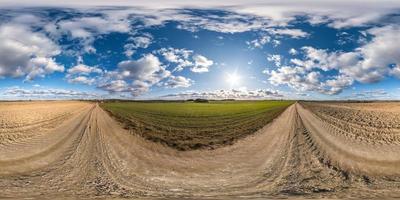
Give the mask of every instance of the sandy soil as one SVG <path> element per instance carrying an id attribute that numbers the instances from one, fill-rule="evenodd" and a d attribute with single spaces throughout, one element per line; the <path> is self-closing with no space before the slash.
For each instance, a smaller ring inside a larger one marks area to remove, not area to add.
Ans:
<path id="1" fill-rule="evenodd" d="M 79 103 L 71 108 L 68 116 L 60 122 L 53 122 L 53 128 L 48 128 L 22 140 L 11 140 L 0 137 L 0 198 L 20 198 L 27 197 L 43 199 L 62 198 L 174 198 L 211 199 L 300 197 L 313 198 L 367 198 L 400 197 L 400 147 L 397 142 L 398 137 L 397 128 L 386 121 L 392 120 L 391 115 L 379 115 L 378 120 L 382 120 L 387 127 L 384 138 L 393 138 L 393 140 L 386 139 L 381 142 L 374 142 L 377 132 L 366 132 L 362 135 L 358 135 L 358 130 L 365 128 L 378 131 L 380 123 L 376 123 L 366 126 L 362 120 L 346 121 L 336 115 L 346 109 L 369 116 L 370 112 L 349 106 L 324 104 L 296 104 L 291 106 L 276 119 L 254 134 L 231 145 L 213 150 L 177 151 L 165 146 L 150 142 L 130 133 L 124 129 L 96 104 Z M 1 127 L 1 134 L 9 127 Z M 331 108 L 337 111 L 323 112 Z M 348 122 L 351 126 L 340 126 Z"/>

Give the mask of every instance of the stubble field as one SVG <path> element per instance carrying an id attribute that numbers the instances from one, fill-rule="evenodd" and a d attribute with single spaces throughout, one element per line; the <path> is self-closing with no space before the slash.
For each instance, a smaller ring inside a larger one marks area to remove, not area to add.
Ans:
<path id="1" fill-rule="evenodd" d="M 114 103 L 98 105 L 92 102 L 64 101 L 40 102 L 0 102 L 0 198 L 152 198 L 236 199 L 241 198 L 284 198 L 291 197 L 314 198 L 367 198 L 400 197 L 400 103 L 392 102 L 354 103 L 332 102 L 306 102 L 279 104 L 271 107 L 271 102 L 250 102 L 185 104 L 141 103 Z M 146 134 L 160 139 L 148 138 Z"/>

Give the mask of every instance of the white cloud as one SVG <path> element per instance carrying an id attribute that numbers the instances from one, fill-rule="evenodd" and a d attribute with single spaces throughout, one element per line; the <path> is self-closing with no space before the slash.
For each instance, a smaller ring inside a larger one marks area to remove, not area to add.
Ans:
<path id="1" fill-rule="evenodd" d="M 188 78 L 181 76 L 170 76 L 167 81 L 164 82 L 163 85 L 164 86 L 168 88 L 186 88 L 191 86 L 194 82 L 194 81 L 189 78 Z"/>
<path id="2" fill-rule="evenodd" d="M 347 96 L 343 97 L 347 99 L 362 100 L 386 100 L 390 99 L 393 100 L 393 96 L 383 89 L 376 89 L 374 90 L 365 90 L 357 92 L 353 92 L 351 95 Z"/>
<path id="3" fill-rule="evenodd" d="M 103 70 L 97 67 L 93 66 L 88 66 L 84 64 L 81 63 L 83 59 L 79 58 L 78 60 L 78 64 L 72 67 L 67 70 L 67 74 L 65 76 L 68 82 L 71 83 L 84 84 L 91 85 L 95 83 L 97 78 L 101 78 L 102 77 L 96 77 L 96 78 L 90 77 L 91 75 L 96 74 L 100 75 L 103 74 Z"/>
<path id="4" fill-rule="evenodd" d="M 212 60 L 202 55 L 197 54 L 193 55 L 193 51 L 191 50 L 183 49 L 167 48 L 163 48 L 155 52 L 161 54 L 168 62 L 177 64 L 175 68 L 174 67 L 173 72 L 178 72 L 183 70 L 184 68 L 189 67 L 192 72 L 197 73 L 202 73 L 207 72 L 209 71 L 209 67 L 213 65 L 214 63 Z"/>
<path id="5" fill-rule="evenodd" d="M 353 79 L 349 77 L 344 76 L 340 76 L 334 77 L 328 80 L 323 80 L 321 74 L 316 71 L 309 71 L 304 68 L 296 66 L 297 67 L 283 66 L 275 70 L 267 71 L 268 79 L 271 84 L 278 85 L 287 85 L 292 88 L 298 91 L 304 92 L 305 91 L 316 91 L 325 94 L 334 95 L 340 93 L 344 89 L 352 85 L 353 83 Z"/>
<path id="6" fill-rule="evenodd" d="M 289 50 L 289 54 L 293 55 L 297 55 L 298 51 L 296 49 L 292 48 Z"/>
<path id="7" fill-rule="evenodd" d="M 296 39 L 301 38 L 308 37 L 309 35 L 309 34 L 300 29 L 287 29 L 289 28 L 278 29 L 274 28 L 276 29 L 267 29 L 265 30 L 271 34 L 276 35 L 282 35 L 289 36 Z"/>
<path id="8" fill-rule="evenodd" d="M 400 78 L 400 66 L 398 65 L 392 69 L 390 73 L 392 73 L 390 74 L 398 78 L 399 80 Z"/>
<path id="9" fill-rule="evenodd" d="M 399 78 L 400 53 L 399 49 L 400 43 L 400 27 L 389 25 L 384 27 L 372 28 L 367 31 L 372 37 L 371 41 L 351 52 L 342 52 L 340 51 L 332 52 L 322 49 L 316 49 L 312 47 L 302 47 L 305 59 L 292 59 L 291 62 L 296 67 L 288 67 L 286 66 L 270 72 L 270 82 L 277 85 L 286 84 L 296 89 L 304 91 L 316 91 L 328 94 L 338 94 L 345 88 L 349 87 L 356 81 L 363 83 L 373 83 L 383 80 L 386 76 L 391 75 Z M 316 69 L 328 72 L 337 71 L 337 76 L 330 78 L 324 76 L 319 84 L 312 83 L 305 78 L 305 73 L 313 73 Z"/>
<path id="10" fill-rule="evenodd" d="M 358 48 L 357 52 L 358 51 L 364 59 L 360 62 L 358 67 L 345 69 L 344 73 L 352 74 L 352 75 L 356 76 L 359 81 L 368 83 L 372 82 L 376 82 L 383 79 L 385 75 L 391 72 L 390 65 L 400 66 L 400 53 L 399 49 L 400 45 L 400 26 L 394 26 L 390 25 L 382 27 L 369 29 L 368 33 L 374 36 L 373 40 Z"/>
<path id="11" fill-rule="evenodd" d="M 267 60 L 274 63 L 275 65 L 275 66 L 279 67 L 281 66 L 281 62 L 282 58 L 280 55 L 276 54 L 272 54 L 267 56 Z"/>
<path id="12" fill-rule="evenodd" d="M 97 67 L 93 67 L 85 65 L 81 63 L 80 63 L 68 69 L 67 72 L 70 74 L 83 74 L 98 73 L 102 73 L 102 71 L 101 69 Z"/>
<path id="13" fill-rule="evenodd" d="M 363 1 L 328 0 L 309 3 L 311 2 L 307 0 L 285 0 L 261 2 L 257 0 L 242 0 L 230 1 L 226 0 L 218 1 L 202 1 L 198 0 L 192 1 L 169 1 L 167 2 L 159 0 L 149 1 L 130 1 L 126 0 L 118 1 L 105 0 L 101 1 L 86 1 L 72 0 L 64 2 L 56 2 L 49 0 L 26 0 L 22 2 L 7 0 L 2 0 L 2 6 L 53 6 L 80 7 L 86 8 L 89 6 L 124 6 L 139 7 L 148 10 L 140 12 L 153 17 L 147 19 L 148 23 L 160 23 L 167 20 L 176 19 L 177 15 L 171 15 L 174 9 L 190 8 L 223 9 L 244 14 L 249 14 L 268 19 L 269 25 L 287 25 L 290 21 L 295 20 L 295 16 L 300 15 L 307 15 L 312 23 L 328 23 L 328 25 L 336 28 L 340 28 L 354 26 L 362 26 L 366 24 L 375 22 L 383 16 L 396 11 L 400 6 L 400 1 L 383 0 L 378 2 L 370 0 Z M 210 16 L 208 20 L 191 20 L 199 24 L 205 25 L 205 28 L 212 29 L 223 30 L 229 32 L 240 30 L 247 30 L 252 27 L 258 27 L 262 25 L 257 22 L 248 23 L 238 17 L 233 21 L 226 19 L 219 23 L 212 23 L 213 16 Z M 115 11 L 116 15 L 122 15 L 129 11 L 119 13 Z M 247 23 L 240 23 L 243 21 Z"/>
<path id="14" fill-rule="evenodd" d="M 198 98 L 209 99 L 214 99 L 218 100 L 223 99 L 279 99 L 285 96 L 280 91 L 267 89 L 263 89 L 249 90 L 245 88 L 241 88 L 239 89 L 224 90 L 206 91 L 190 91 L 172 94 L 165 95 L 160 97 L 166 99 L 194 99 Z"/>
<path id="15" fill-rule="evenodd" d="M 97 50 L 91 45 L 94 41 L 96 36 L 109 33 L 114 32 L 128 33 L 131 29 L 130 25 L 127 19 L 116 19 L 109 16 L 98 16 L 94 17 L 77 17 L 70 19 L 62 20 L 53 25 L 49 25 L 45 28 L 54 35 L 67 34 L 76 39 L 80 39 L 81 44 L 83 47 L 85 52 L 90 52 L 94 53 Z"/>
<path id="16" fill-rule="evenodd" d="M 148 48 L 148 46 L 152 43 L 153 37 L 149 34 L 145 34 L 142 36 L 133 36 L 127 39 L 129 43 L 128 43 L 124 45 L 125 52 L 125 55 L 129 57 L 133 55 L 137 48 Z"/>
<path id="17" fill-rule="evenodd" d="M 77 83 L 82 84 L 93 85 L 91 84 L 95 83 L 96 80 L 93 78 L 89 78 L 85 76 L 75 76 L 77 77 L 72 77 L 68 79 L 68 82 L 71 83 Z"/>
<path id="18" fill-rule="evenodd" d="M 255 39 L 251 41 L 247 41 L 246 44 L 251 48 L 261 48 L 267 43 L 271 42 L 271 37 L 267 35 L 264 35 L 259 38 Z"/>
<path id="19" fill-rule="evenodd" d="M 129 60 L 123 61 L 118 64 L 118 68 L 120 71 L 122 76 L 127 79 L 145 81 L 153 84 L 164 78 L 169 76 L 170 72 L 164 68 L 158 58 L 152 54 L 148 54 L 137 60 Z"/>
<path id="20" fill-rule="evenodd" d="M 110 72 L 106 72 L 105 75 L 99 83 L 97 87 L 110 92 L 128 92 L 135 96 L 140 95 L 148 91 L 150 87 L 171 75 L 171 72 L 165 69 L 166 68 L 162 64 L 157 57 L 152 54 L 146 54 L 141 58 L 137 60 L 129 60 L 123 61 L 118 64 L 118 69 Z"/>
<path id="21" fill-rule="evenodd" d="M 70 90 L 54 88 L 43 88 L 25 89 L 17 86 L 15 87 L 11 87 L 2 92 L 1 95 L 3 99 L 20 99 L 18 98 L 24 99 L 28 99 L 26 98 L 33 99 L 88 99 L 99 98 L 100 96 L 99 94 L 95 93 L 86 92 L 80 91 Z"/>
<path id="22" fill-rule="evenodd" d="M 80 18 L 75 18 L 68 20 L 63 20 L 57 23 L 61 30 L 66 31 L 70 33 L 72 37 L 77 38 L 86 38 L 91 37 L 93 33 L 103 34 L 113 32 L 130 32 L 130 27 L 127 21 L 111 19 L 106 17 L 82 17 Z"/>
<path id="23" fill-rule="evenodd" d="M 129 85 L 123 80 L 110 80 L 112 81 L 101 83 L 102 84 L 98 85 L 98 88 L 100 88 L 104 90 L 108 91 L 112 93 L 117 92 L 129 92 Z"/>
<path id="24" fill-rule="evenodd" d="M 51 40 L 43 34 L 35 32 L 32 32 L 30 28 L 20 24 L 2 24 L 0 28 L 0 77 L 21 77 L 25 76 L 25 80 L 32 80 L 36 77 L 43 77 L 47 74 L 50 74 L 54 72 L 60 72 L 64 71 L 64 67 L 56 63 L 52 57 L 60 53 L 59 47 Z"/>
<path id="25" fill-rule="evenodd" d="M 199 16 L 194 14 L 186 13 L 183 15 L 175 12 L 175 17 L 172 19 L 180 22 L 180 25 L 178 25 L 178 28 L 183 29 L 194 32 L 200 30 L 198 29 L 203 29 L 217 32 L 228 33 L 236 33 L 254 30 L 256 30 L 266 26 L 267 24 L 267 20 L 249 15 L 245 15 L 237 13 L 230 12 L 221 16 L 213 14 L 206 14 Z"/>
<path id="26" fill-rule="evenodd" d="M 309 70 L 315 68 L 321 69 L 325 71 L 333 70 L 334 69 L 339 71 L 339 73 L 352 78 L 362 83 L 370 83 L 377 82 L 385 78 L 389 74 L 395 74 L 396 68 L 392 69 L 391 66 L 400 66 L 400 51 L 398 51 L 400 44 L 400 27 L 396 26 L 385 26 L 383 27 L 368 29 L 368 33 L 372 35 L 373 37 L 371 41 L 351 52 L 328 52 L 327 50 L 315 49 L 311 47 L 305 47 L 301 48 L 305 51 L 306 56 L 306 60 L 292 60 L 292 62 Z"/>
<path id="27" fill-rule="evenodd" d="M 183 49 L 167 48 L 163 48 L 158 51 L 168 62 L 174 63 L 178 64 L 177 65 L 173 71 L 182 71 L 184 68 L 189 67 L 194 65 L 190 58 L 192 56 L 193 52 L 192 50 Z"/>
<path id="28" fill-rule="evenodd" d="M 213 65 L 214 62 L 211 60 L 201 55 L 197 55 L 199 54 L 193 56 L 194 64 L 194 65 L 191 69 L 192 72 L 198 73 L 202 73 L 207 72 L 209 71 L 209 67 Z"/>

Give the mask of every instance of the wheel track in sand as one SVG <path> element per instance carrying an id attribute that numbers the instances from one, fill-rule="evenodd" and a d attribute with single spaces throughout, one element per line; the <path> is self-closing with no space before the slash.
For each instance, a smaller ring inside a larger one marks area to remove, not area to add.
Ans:
<path id="1" fill-rule="evenodd" d="M 66 197 L 84 198 L 99 197 L 162 197 L 166 198 L 177 197 L 201 198 L 278 197 L 294 196 L 317 197 L 379 197 L 389 190 L 394 197 L 400 194 L 398 159 L 394 159 L 400 152 L 391 152 L 393 158 L 389 162 L 381 157 L 382 153 L 371 153 L 366 157 L 358 152 L 369 150 L 358 144 L 350 151 L 346 149 L 351 141 L 341 143 L 340 135 L 333 133 L 334 129 L 326 129 L 322 120 L 298 104 L 291 106 L 275 120 L 254 134 L 243 139 L 230 146 L 209 150 L 200 150 L 181 152 L 159 144 L 153 143 L 130 133 L 122 127 L 96 105 L 89 105 L 85 111 L 66 121 L 54 130 L 54 134 L 46 134 L 50 138 L 38 137 L 13 146 L 0 146 L 0 176 L 0 197 L 35 197 L 39 198 Z M 26 149 L 37 149 L 25 156 Z M 387 175 L 393 176 L 391 181 L 387 180 Z M 8 157 L 2 155 L 9 151 Z M 47 147 L 42 144 L 54 144 Z"/>

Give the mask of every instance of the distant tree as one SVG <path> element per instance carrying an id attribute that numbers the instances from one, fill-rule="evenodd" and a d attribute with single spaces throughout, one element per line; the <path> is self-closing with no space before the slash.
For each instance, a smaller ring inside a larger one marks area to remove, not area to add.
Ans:
<path id="1" fill-rule="evenodd" d="M 199 103 L 206 103 L 210 102 L 206 99 L 205 99 L 197 98 L 199 99 L 195 99 L 194 102 Z"/>

